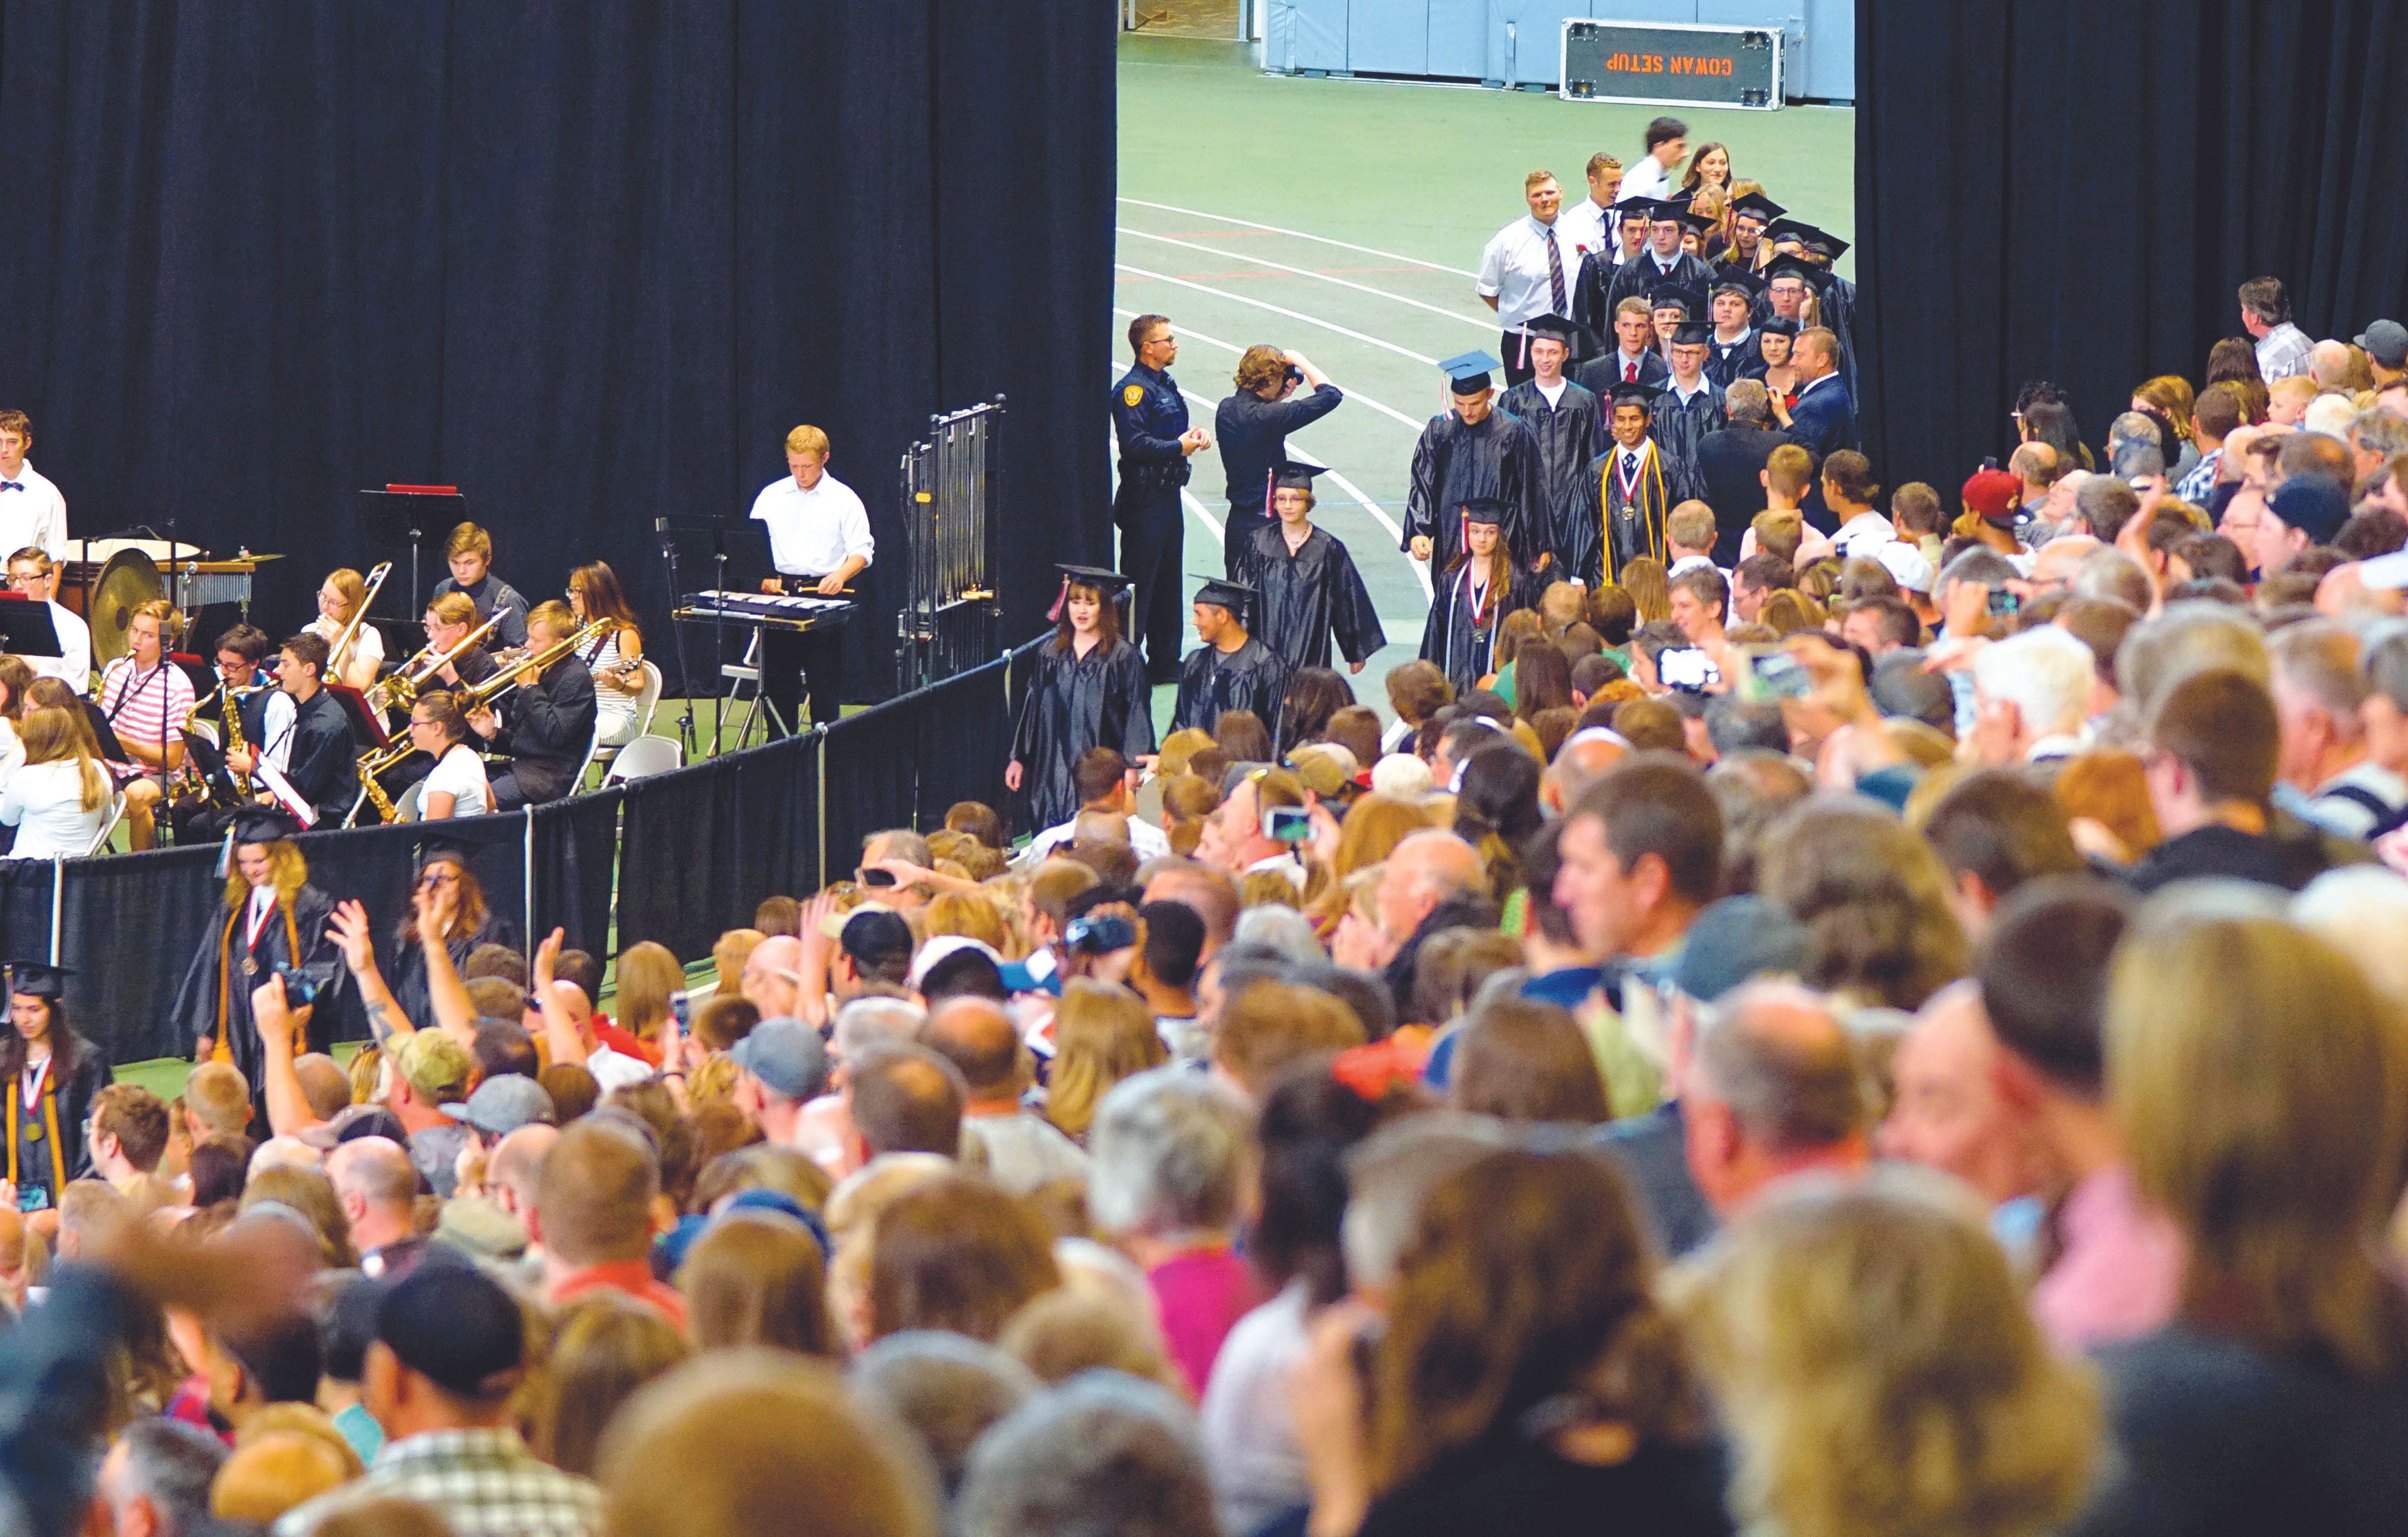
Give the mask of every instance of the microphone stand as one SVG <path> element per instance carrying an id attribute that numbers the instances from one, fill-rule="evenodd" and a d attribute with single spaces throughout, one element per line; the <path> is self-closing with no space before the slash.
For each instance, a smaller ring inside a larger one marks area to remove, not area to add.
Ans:
<path id="1" fill-rule="evenodd" d="M 695 754 L 696 737 L 691 671 L 685 638 L 686 626 L 672 620 L 681 680 L 684 685 L 684 707 L 679 725 L 681 749 L 690 762 Z M 656 531 L 661 537 L 661 550 L 668 569 L 670 604 L 673 611 L 680 602 L 676 540 L 669 529 L 669 519 L 663 517 L 656 520 Z"/>
<path id="2" fill-rule="evenodd" d="M 712 530 L 712 549 L 715 571 L 714 588 L 719 596 L 714 600 L 714 647 L 715 666 L 724 665 L 725 653 L 726 589 L 725 568 L 728 556 L 724 531 L 715 522 Z M 722 753 L 722 730 L 724 710 L 719 706 L 714 675 L 713 750 L 711 754 L 714 759 Z M 756 675 L 756 697 L 761 682 Z M 739 740 L 739 751 L 745 745 Z"/>

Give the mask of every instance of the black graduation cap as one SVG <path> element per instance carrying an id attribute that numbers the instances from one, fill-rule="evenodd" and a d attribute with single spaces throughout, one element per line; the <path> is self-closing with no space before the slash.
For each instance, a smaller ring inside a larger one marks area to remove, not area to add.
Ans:
<path id="1" fill-rule="evenodd" d="M 1509 520 L 1505 503 L 1494 498 L 1479 497 L 1466 500 L 1459 507 L 1459 511 L 1466 524 L 1480 524 L 1491 526 L 1501 526 Z"/>
<path id="2" fill-rule="evenodd" d="M 1811 224 L 1797 220 L 1783 220 L 1769 227 L 1765 233 L 1766 237 L 1779 243 L 1785 240 L 1793 240 L 1807 251 L 1828 261 L 1835 261 L 1851 248 L 1851 243 Z"/>
<path id="3" fill-rule="evenodd" d="M 1270 476 L 1272 489 L 1289 489 L 1313 491 L 1313 479 L 1326 470 L 1326 467 L 1308 464 L 1290 459 L 1272 466 Z"/>
<path id="4" fill-rule="evenodd" d="M 1062 573 L 1067 582 L 1073 581 L 1098 587 L 1109 595 L 1132 584 L 1134 579 L 1108 569 L 1082 565 L 1057 564 L 1056 569 Z"/>
<path id="5" fill-rule="evenodd" d="M 1583 328 L 1575 322 L 1558 315 L 1547 314 L 1531 319 L 1525 323 L 1524 329 L 1533 339 L 1555 339 L 1570 347 L 1576 345 L 1583 333 Z"/>
<path id="6" fill-rule="evenodd" d="M 251 805 L 238 809 L 232 820 L 232 831 L 235 841 L 239 844 L 262 844 L 292 839 L 303 830 L 298 820 L 280 807 L 270 805 Z"/>
<path id="7" fill-rule="evenodd" d="M 1652 381 L 1615 381 L 1609 392 L 1612 405 L 1635 404 L 1646 409 L 1652 414 L 1656 398 L 1663 393 L 1663 385 Z"/>
<path id="8" fill-rule="evenodd" d="M 1711 324 L 1700 322 L 1687 322 L 1674 327 L 1670 339 L 1674 346 L 1710 345 L 1713 337 L 1713 328 Z"/>
<path id="9" fill-rule="evenodd" d="M 1257 596 L 1254 587 L 1221 578 L 1208 578 L 1194 598 L 1195 603 L 1224 608 L 1242 621 L 1251 610 Z"/>
<path id="10" fill-rule="evenodd" d="M 1642 196 L 1632 196 L 1626 198 L 1612 206 L 1612 210 L 1617 214 L 1619 222 L 1629 222 L 1636 219 L 1653 218 L 1656 200 Z"/>
<path id="11" fill-rule="evenodd" d="M 1650 204 L 1650 223 L 1684 223 L 1687 217 L 1689 206 L 1687 199 L 1673 198 L 1654 200 Z"/>
<path id="12" fill-rule="evenodd" d="M 1450 379 L 1452 393 L 1457 395 L 1474 395 L 1493 387 L 1491 371 L 1503 366 L 1503 359 L 1485 352 L 1471 352 L 1440 361 L 1439 367 Z"/>
<path id="13" fill-rule="evenodd" d="M 1752 302 L 1763 290 L 1766 285 L 1764 280 L 1749 269 L 1733 267 L 1717 271 L 1711 286 L 1712 293 L 1717 294 L 1727 289 L 1737 291 Z"/>
<path id="14" fill-rule="evenodd" d="M 1702 213 L 1691 208 L 1682 214 L 1682 222 L 1693 232 L 1702 236 L 1712 231 L 1717 226 L 1719 220 L 1714 216 Z"/>
<path id="15" fill-rule="evenodd" d="M 1783 277 L 1795 277 L 1818 293 L 1827 286 L 1829 275 L 1826 269 L 1791 255 L 1784 255 L 1777 258 L 1765 268 L 1763 274 L 1767 283 Z"/>
<path id="16" fill-rule="evenodd" d="M 1782 217 L 1787 210 L 1760 192 L 1752 192 L 1730 201 L 1729 207 L 1736 215 L 1754 219 L 1768 223 Z"/>
<path id="17" fill-rule="evenodd" d="M 1685 320 L 1697 320 L 1704 314 L 1706 298 L 1693 288 L 1673 284 L 1662 284 L 1651 291 L 1648 299 L 1651 309 L 1679 307 Z"/>
<path id="18" fill-rule="evenodd" d="M 74 974 L 72 969 L 32 960 L 18 960 L 6 963 L 8 984 L 8 991 L 12 994 L 55 1000 L 63 996 L 64 979 Z"/>

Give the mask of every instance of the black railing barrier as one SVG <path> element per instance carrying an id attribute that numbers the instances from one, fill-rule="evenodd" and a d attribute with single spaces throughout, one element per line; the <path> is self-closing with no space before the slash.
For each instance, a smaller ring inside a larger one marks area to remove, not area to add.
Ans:
<path id="1" fill-rule="evenodd" d="M 851 874 L 866 834 L 898 826 L 933 829 L 954 801 L 978 798 L 1003 809 L 1002 772 L 1016 665 L 1041 640 L 982 666 L 805 734 L 527 811 L 446 821 L 304 834 L 311 883 L 336 899 L 359 898 L 375 919 L 378 955 L 388 962 L 421 852 L 437 842 L 464 850 L 509 938 L 528 947 L 557 926 L 569 944 L 599 955 L 652 939 L 689 961 L 702 957 L 724 930 L 749 925 L 759 900 L 772 894 L 804 895 Z M 223 904 L 217 846 L 56 861 L 0 859 L 0 959 L 45 959 L 74 969 L 64 995 L 68 1018 L 118 1063 L 188 1054 L 192 1043 L 172 1009 L 180 982 Z"/>

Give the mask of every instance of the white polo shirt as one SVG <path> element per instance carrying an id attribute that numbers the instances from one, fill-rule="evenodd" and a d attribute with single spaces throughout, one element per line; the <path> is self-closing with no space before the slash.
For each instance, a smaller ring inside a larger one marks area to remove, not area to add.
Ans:
<path id="1" fill-rule="evenodd" d="M 0 475 L 0 561 L 22 547 L 39 547 L 56 562 L 65 562 L 69 554 L 66 510 L 63 496 L 52 482 L 27 463 L 13 481 Z"/>
<path id="2" fill-rule="evenodd" d="M 825 575 L 836 571 L 848 557 L 858 554 L 866 563 L 874 557 L 874 543 L 865 506 L 856 493 L 824 471 L 810 492 L 804 491 L 791 475 L 781 477 L 760 491 L 749 515 L 768 526 L 773 564 L 779 572 L 789 575 Z"/>

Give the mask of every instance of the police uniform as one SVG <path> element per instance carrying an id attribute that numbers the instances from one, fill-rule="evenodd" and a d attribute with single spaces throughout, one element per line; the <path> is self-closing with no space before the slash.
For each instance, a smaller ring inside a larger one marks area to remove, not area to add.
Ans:
<path id="1" fill-rule="evenodd" d="M 1121 567 L 1135 588 L 1129 639 L 1142 645 L 1149 682 L 1158 683 L 1177 681 L 1184 624 L 1182 599 L 1182 521 L 1180 490 L 1189 480 L 1190 465 L 1179 440 L 1190 428 L 1185 401 L 1169 374 L 1139 365 L 1134 366 L 1115 385 L 1112 405 L 1120 479 L 1113 510 L 1114 522 L 1121 533 Z"/>

